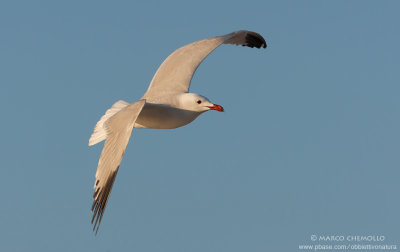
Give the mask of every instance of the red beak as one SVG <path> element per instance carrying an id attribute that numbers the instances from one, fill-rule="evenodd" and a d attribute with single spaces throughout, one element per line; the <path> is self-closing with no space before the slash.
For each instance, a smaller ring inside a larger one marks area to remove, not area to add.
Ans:
<path id="1" fill-rule="evenodd" d="M 222 106 L 215 104 L 212 106 L 206 106 L 211 110 L 215 110 L 220 112 L 224 112 L 224 108 Z"/>

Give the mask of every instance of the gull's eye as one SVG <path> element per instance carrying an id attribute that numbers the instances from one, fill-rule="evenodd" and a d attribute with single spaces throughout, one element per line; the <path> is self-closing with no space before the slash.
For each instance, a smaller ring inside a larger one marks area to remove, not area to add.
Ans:
<path id="1" fill-rule="evenodd" d="M 200 100 L 198 100 L 197 103 L 200 104 L 203 102 Z"/>

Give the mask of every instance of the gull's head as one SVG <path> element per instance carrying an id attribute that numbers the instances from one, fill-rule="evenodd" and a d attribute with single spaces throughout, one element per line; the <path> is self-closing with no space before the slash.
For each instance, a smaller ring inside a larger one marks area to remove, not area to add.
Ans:
<path id="1" fill-rule="evenodd" d="M 222 106 L 215 104 L 211 102 L 205 97 L 197 94 L 191 93 L 183 93 L 179 98 L 179 108 L 192 111 L 199 112 L 204 112 L 210 110 L 215 110 L 220 112 L 224 112 L 224 110 Z"/>

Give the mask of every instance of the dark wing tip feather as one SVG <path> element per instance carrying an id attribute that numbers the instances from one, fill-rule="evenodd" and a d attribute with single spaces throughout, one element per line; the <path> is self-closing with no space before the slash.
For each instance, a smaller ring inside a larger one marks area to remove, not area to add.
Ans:
<path id="1" fill-rule="evenodd" d="M 112 173 L 108 178 L 103 188 L 98 188 L 95 192 L 93 196 L 94 200 L 91 209 L 93 213 L 93 216 L 91 222 L 93 225 L 94 223 L 93 230 L 97 234 L 104 212 L 106 206 L 113 186 L 118 169 Z"/>
<path id="2" fill-rule="evenodd" d="M 245 37 L 246 43 L 244 46 L 247 46 L 253 48 L 253 47 L 260 48 L 266 48 L 267 46 L 265 39 L 259 34 L 255 32 L 248 32 Z"/>

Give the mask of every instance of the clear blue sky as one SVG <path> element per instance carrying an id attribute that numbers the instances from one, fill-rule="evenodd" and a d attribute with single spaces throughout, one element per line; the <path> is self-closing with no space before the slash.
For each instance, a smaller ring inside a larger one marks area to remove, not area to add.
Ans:
<path id="1" fill-rule="evenodd" d="M 180 1 L 147 2 L 123 1 L 1 1 L 0 6 L 0 69 L 1 158 L 0 251 L 196 251 L 253 251 L 297 251 L 299 243 L 310 243 L 310 235 L 385 235 L 388 244 L 399 244 L 400 200 L 400 144 L 400 73 L 400 2 L 394 1 Z M 224 106 L 226 113 L 208 112 L 188 126 L 174 130 L 135 130 L 124 156 L 98 236 L 92 234 L 90 222 L 94 176 L 103 144 L 88 148 L 87 143 L 97 119 L 118 99 L 133 102 L 142 96 L 159 64 L 175 49 L 190 42 L 241 29 L 253 30 L 263 35 L 269 44 L 266 50 L 229 46 L 220 47 L 202 63 L 193 79 L 191 91 L 199 93 Z"/>

